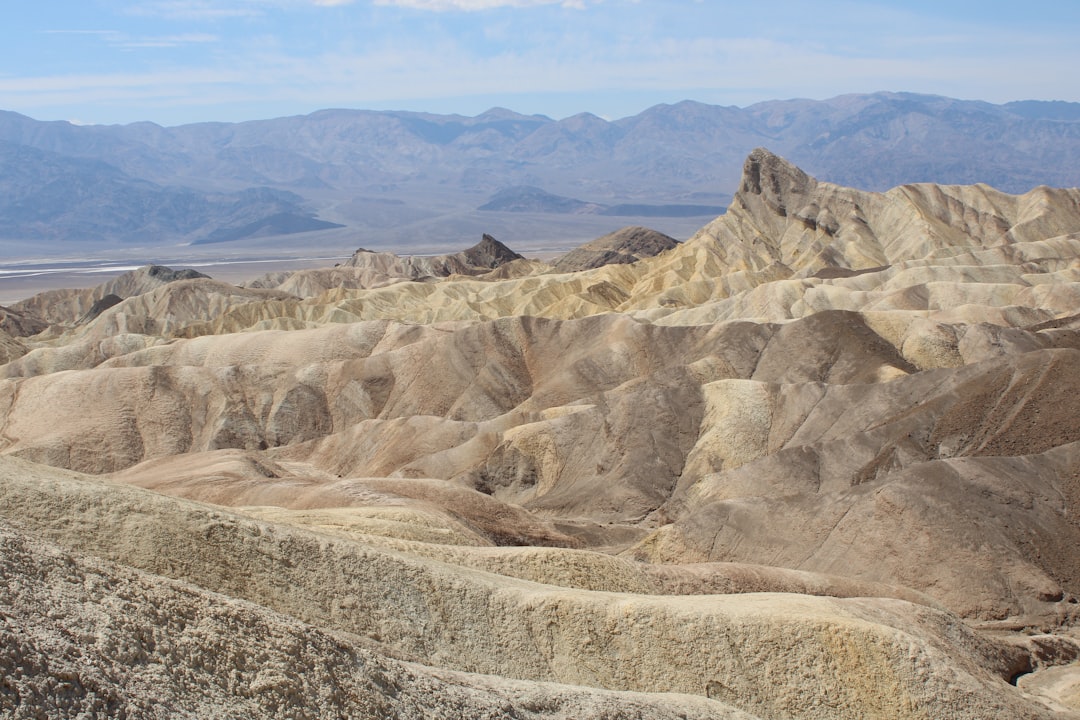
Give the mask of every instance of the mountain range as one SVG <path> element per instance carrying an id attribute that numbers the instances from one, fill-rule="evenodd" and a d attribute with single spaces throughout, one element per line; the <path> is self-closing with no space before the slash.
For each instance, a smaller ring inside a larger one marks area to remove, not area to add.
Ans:
<path id="1" fill-rule="evenodd" d="M 1026 101 L 1002 105 L 903 93 L 840 96 L 826 101 L 792 100 L 765 102 L 745 108 L 712 106 L 690 101 L 653 107 L 634 116 L 610 121 L 585 113 L 559 120 L 496 108 L 475 117 L 404 112 L 325 110 L 302 116 L 237 123 L 204 123 L 172 127 L 143 123 L 119 126 L 79 126 L 64 122 L 41 122 L 10 112 L 0 112 L 0 235 L 9 256 L 22 249 L 66 251 L 75 248 L 192 243 L 369 246 L 386 248 L 446 245 L 488 232 L 508 240 L 586 240 L 630 223 L 610 218 L 652 217 L 654 228 L 684 238 L 729 202 L 747 152 L 764 144 L 819 178 L 866 190 L 882 190 L 907 183 L 984 184 L 1018 194 L 1039 185 L 1080 186 L 1080 104 Z"/>

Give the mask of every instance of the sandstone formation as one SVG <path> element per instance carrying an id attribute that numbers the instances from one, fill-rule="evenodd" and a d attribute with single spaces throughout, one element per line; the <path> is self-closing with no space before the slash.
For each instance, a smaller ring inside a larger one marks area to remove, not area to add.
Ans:
<path id="1" fill-rule="evenodd" d="M 64 474 L 45 473 L 9 460 L 4 462 L 3 502 L 11 523 L 54 544 L 58 569 L 36 584 L 89 587 L 88 598 L 73 588 L 71 602 L 90 607 L 65 609 L 37 621 L 57 636 L 69 625 L 94 624 L 94 604 L 107 604 L 108 582 L 77 582 L 79 564 L 63 557 L 67 553 L 89 554 L 258 604 L 317 626 L 363 638 L 385 652 L 461 671 L 649 692 L 701 694 L 721 702 L 717 714 L 740 708 L 751 717 L 916 717 L 920 707 L 960 718 L 1033 712 L 1032 717 L 1052 717 L 1007 689 L 1004 679 L 1032 664 L 1032 653 L 1019 646 L 987 640 L 957 624 L 949 613 L 898 601 L 834 599 L 762 594 L 693 597 L 655 597 L 561 589 L 492 575 L 278 525 L 256 523 L 218 511 Z M 318 651 L 327 640 L 289 637 L 305 630 L 290 626 L 232 630 L 241 637 L 266 638 L 285 658 L 264 652 L 230 673 L 245 658 L 211 657 L 236 685 L 218 692 L 251 696 L 264 703 L 282 702 L 273 696 L 304 675 L 288 658 L 290 644 L 311 643 L 318 675 L 334 661 Z M 187 640 L 197 648 L 222 638 L 191 639 L 174 635 L 213 633 L 213 620 L 200 627 L 159 628 L 161 621 L 152 616 L 75 651 L 132 658 Z M 137 607 L 149 581 L 130 572 L 123 579 L 143 586 L 137 590 L 120 589 L 120 599 Z M 305 691 L 341 702 L 349 693 L 318 686 Z M 195 599 L 177 603 L 180 614 L 196 618 Z M 1055 651 L 1068 659 L 1077 656 L 1080 646 L 1072 642 Z M 34 604 L 16 597 L 8 602 L 26 615 Z M 132 684 L 148 681 L 147 673 L 133 672 Z M 30 584 L 33 595 L 48 596 L 48 590 Z M 267 694 L 259 675 L 273 677 Z M 177 663 L 166 656 L 158 673 Z M 16 541 L 12 555 L 26 555 Z M 176 585 L 163 583 L 166 598 Z M 19 581 L 6 594 L 24 589 Z M 894 693 L 881 695 L 882 682 Z M 92 674 L 80 668 L 77 679 Z"/>
<path id="2" fill-rule="evenodd" d="M 14 306 L 15 310 L 24 312 L 46 323 L 68 323 L 86 316 L 103 299 L 111 296 L 123 299 L 143 294 L 177 281 L 208 277 L 194 270 L 177 271 L 161 266 L 151 265 L 126 273 L 115 279 L 90 289 L 74 290 L 58 290 L 43 292 Z"/>
<path id="3" fill-rule="evenodd" d="M 24 344 L 4 330 L 0 329 L 0 362 L 7 363 L 20 357 L 25 354 L 28 350 Z"/>
<path id="4" fill-rule="evenodd" d="M 650 243 L 630 242 L 632 260 L 559 268 L 520 258 L 491 238 L 458 255 L 408 258 L 361 251 L 340 267 L 262 279 L 243 288 L 146 269 L 111 287 L 26 300 L 0 334 L 0 613 L 3 713 L 58 717 L 112 707 L 146 718 L 148 686 L 175 715 L 326 716 L 869 718 L 1080 717 L 1080 314 L 1080 191 L 1043 188 L 1015 197 L 984 187 L 916 185 L 873 194 L 819 182 L 766 150 L 751 153 L 731 209 L 687 241 L 654 253 Z M 623 254 L 637 229 L 597 241 L 592 252 Z"/>
<path id="5" fill-rule="evenodd" d="M 350 259 L 333 268 L 274 273 L 259 278 L 246 285 L 253 288 L 272 288 L 305 298 L 317 296 L 333 288 L 360 289 L 380 287 L 404 281 L 428 281 L 453 275 L 475 276 L 485 274 L 516 261 L 525 261 L 522 257 L 486 233 L 479 243 L 459 253 L 434 256 L 401 256 L 388 252 L 373 252 L 362 248 L 356 251 Z"/>
<path id="6" fill-rule="evenodd" d="M 4 582 L 5 625 L 0 631 L 2 637 L 0 708 L 5 717 L 275 717 L 428 718 L 432 717 L 605 718 L 752 718 L 718 702 L 686 696 L 662 696 L 604 691 L 576 686 L 514 681 L 433 669 L 381 655 L 375 642 L 342 632 L 325 631 L 254 604 L 226 598 L 192 586 L 68 552 L 0 526 L 0 569 Z"/>
<path id="7" fill-rule="evenodd" d="M 0 306 L 0 329 L 9 335 L 17 337 L 28 336 L 37 334 L 48 327 L 48 323 L 34 315 L 11 308 Z"/>
<path id="8" fill-rule="evenodd" d="M 553 264 L 559 272 L 571 272 L 596 268 L 611 264 L 627 264 L 635 262 L 645 257 L 651 257 L 677 246 L 678 242 L 674 238 L 638 225 L 621 229 L 585 244 L 558 258 Z"/>

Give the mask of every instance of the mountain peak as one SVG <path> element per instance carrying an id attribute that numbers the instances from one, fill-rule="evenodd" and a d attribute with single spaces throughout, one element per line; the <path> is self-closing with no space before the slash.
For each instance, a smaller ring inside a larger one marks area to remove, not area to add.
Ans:
<path id="1" fill-rule="evenodd" d="M 472 264 L 477 266 L 495 268 L 501 265 L 523 257 L 490 235 L 485 233 L 479 243 L 464 251 L 464 254 Z"/>
<path id="2" fill-rule="evenodd" d="M 815 179 L 787 160 L 765 148 L 760 147 L 753 150 L 745 160 L 738 195 L 747 200 L 748 195 L 758 196 L 766 204 L 782 214 L 790 203 L 790 198 L 806 195 L 817 183 Z"/>
<path id="3" fill-rule="evenodd" d="M 495 106 L 476 116 L 476 119 L 489 120 L 489 121 L 498 120 L 519 120 L 530 119 L 529 117 L 515 111 L 499 106 Z"/>
<path id="4" fill-rule="evenodd" d="M 552 265 L 560 272 L 573 272 L 591 269 L 611 264 L 630 264 L 646 257 L 651 257 L 678 246 L 678 241 L 669 236 L 649 228 L 638 226 L 627 226 L 578 247 L 557 259 Z"/>
<path id="5" fill-rule="evenodd" d="M 770 192 L 777 193 L 781 191 L 783 186 L 793 183 L 801 187 L 814 180 L 791 162 L 763 147 L 753 149 L 744 162 L 739 193 L 761 194 Z"/>
<path id="6" fill-rule="evenodd" d="M 131 271 L 131 277 L 140 279 L 146 277 L 152 278 L 162 283 L 174 282 L 178 280 L 195 279 L 209 279 L 209 276 L 192 269 L 188 269 L 174 270 L 168 267 L 150 264 Z"/>

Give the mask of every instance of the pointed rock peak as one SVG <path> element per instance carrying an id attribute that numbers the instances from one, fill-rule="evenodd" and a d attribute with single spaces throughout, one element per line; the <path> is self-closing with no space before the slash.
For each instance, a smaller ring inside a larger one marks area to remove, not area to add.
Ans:
<path id="1" fill-rule="evenodd" d="M 744 163 L 740 192 L 760 195 L 765 194 L 781 195 L 786 188 L 802 190 L 816 181 L 795 165 L 764 148 L 758 147 L 750 153 Z"/>
<path id="2" fill-rule="evenodd" d="M 791 198 L 805 195 L 817 184 L 816 180 L 788 161 L 764 148 L 757 148 L 751 152 L 744 163 L 742 180 L 738 194 L 744 196 L 750 195 L 759 196 L 769 206 L 782 213 L 790 204 Z"/>
<path id="3" fill-rule="evenodd" d="M 480 243 L 464 251 L 464 253 L 470 264 L 483 267 L 495 268 L 514 260 L 523 259 L 522 256 L 513 251 L 490 235 L 485 233 Z"/>

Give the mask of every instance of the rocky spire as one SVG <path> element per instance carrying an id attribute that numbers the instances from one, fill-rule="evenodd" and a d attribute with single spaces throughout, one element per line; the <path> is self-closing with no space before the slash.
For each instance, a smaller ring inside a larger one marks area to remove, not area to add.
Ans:
<path id="1" fill-rule="evenodd" d="M 817 181 L 788 161 L 764 148 L 753 149 L 744 162 L 742 179 L 738 193 L 748 206 L 752 206 L 754 199 L 746 196 L 757 196 L 770 208 L 783 216 L 787 215 L 788 210 L 794 203 L 797 207 L 801 202 L 817 185 Z"/>

